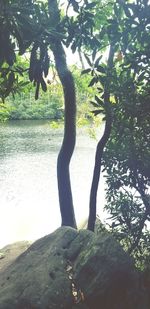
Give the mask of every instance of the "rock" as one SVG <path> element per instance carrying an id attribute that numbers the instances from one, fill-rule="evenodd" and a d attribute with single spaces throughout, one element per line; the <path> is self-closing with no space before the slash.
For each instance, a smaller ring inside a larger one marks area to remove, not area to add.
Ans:
<path id="1" fill-rule="evenodd" d="M 16 258 L 16 257 L 22 253 L 27 250 L 27 249 L 31 244 L 31 242 L 27 241 L 21 241 L 5 246 L 4 248 L 0 249 L 0 271 L 3 270 L 9 266 Z"/>
<path id="2" fill-rule="evenodd" d="M 138 307 L 139 299 L 137 296 L 137 275 L 134 269 L 132 261 L 129 256 L 125 253 L 113 237 L 106 232 L 100 235 L 97 235 L 89 231 L 85 230 L 78 231 L 69 227 L 61 227 L 53 233 L 38 240 L 34 243 L 10 265 L 5 270 L 1 270 L 0 275 L 0 309 L 69 309 L 73 308 L 90 309 L 148 309 L 148 307 Z"/>
<path id="3" fill-rule="evenodd" d="M 5 256 L 1 251 L 0 254 L 0 260 L 4 258 Z"/>

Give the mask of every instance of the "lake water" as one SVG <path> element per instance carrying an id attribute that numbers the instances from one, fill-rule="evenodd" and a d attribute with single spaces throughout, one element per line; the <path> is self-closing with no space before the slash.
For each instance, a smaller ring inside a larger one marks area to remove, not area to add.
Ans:
<path id="1" fill-rule="evenodd" d="M 57 183 L 56 168 L 57 156 L 61 145 L 63 133 L 63 129 L 52 129 L 48 121 L 14 121 L 0 125 L 0 247 L 19 240 L 33 240 L 43 236 L 51 232 L 60 226 L 60 218 L 57 188 Z M 89 195 L 95 155 L 96 141 L 88 136 L 87 129 L 78 129 L 76 148 L 72 159 L 70 168 L 71 173 L 73 197 L 77 222 L 80 224 L 88 217 Z M 103 179 L 101 179 L 98 195 L 98 213 L 101 213 L 104 201 L 104 188 Z M 102 129 L 98 133 L 100 136 Z"/>

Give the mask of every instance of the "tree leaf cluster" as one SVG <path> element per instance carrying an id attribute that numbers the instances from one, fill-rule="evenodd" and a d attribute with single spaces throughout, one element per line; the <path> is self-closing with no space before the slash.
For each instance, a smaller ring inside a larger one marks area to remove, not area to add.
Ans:
<path id="1" fill-rule="evenodd" d="M 149 83 L 150 77 L 149 52 L 150 48 L 149 25 L 150 21 L 148 13 L 150 9 L 149 3 L 144 1 L 124 2 L 116 1 L 113 7 L 111 17 L 108 15 L 107 20 L 99 30 L 99 35 L 94 28 L 93 33 L 100 39 L 99 46 L 86 59 L 89 67 L 83 71 L 83 74 L 91 74 L 92 78 L 89 86 L 93 87 L 97 87 L 99 94 L 92 103 L 95 115 L 104 112 L 106 116 L 108 109 L 113 111 L 113 126 L 111 135 L 103 157 L 103 165 L 106 173 L 107 189 L 107 209 L 111 214 L 112 228 L 123 241 L 126 248 L 130 253 L 135 254 L 140 258 L 140 253 L 143 247 L 146 246 L 145 240 L 149 238 L 146 228 L 147 224 L 150 219 L 150 204 L 148 190 L 150 182 L 150 169 L 149 162 L 150 152 L 149 148 L 150 142 L 150 127 L 149 123 L 150 115 L 149 101 L 150 101 Z M 111 45 L 113 45 L 115 55 L 110 71 L 108 67 L 109 60 L 109 56 L 106 60 L 94 61 Z M 110 94 L 110 99 L 111 105 L 105 110 L 105 100 L 104 96 L 106 85 Z M 100 11 L 97 12 L 95 16 L 100 16 Z"/>
<path id="2" fill-rule="evenodd" d="M 19 73 L 19 68 L 17 72 L 12 68 L 16 61 L 17 54 L 23 55 L 23 54 L 31 49 L 31 53 L 29 75 L 30 80 L 34 81 L 36 85 L 36 90 L 35 97 L 38 98 L 39 89 L 40 83 L 43 90 L 46 91 L 46 84 L 44 80 L 43 73 L 46 77 L 48 73 L 49 63 L 49 58 L 47 50 L 47 41 L 55 36 L 53 30 L 48 25 L 49 21 L 49 17 L 47 8 L 46 4 L 42 2 L 36 3 L 32 1 L 25 0 L 24 2 L 18 0 L 12 1 L 11 0 L 7 1 L 1 1 L 0 22 L 0 39 L 1 43 L 0 56 L 0 65 L 3 76 L 4 72 L 3 66 L 9 65 L 7 71 L 11 71 L 10 72 L 9 78 L 3 80 L 3 93 L 6 88 L 5 95 L 6 98 L 14 87 L 12 87 L 15 82 L 17 78 L 16 73 Z M 23 70 L 20 68 L 20 74 L 23 74 Z"/>
<path id="3" fill-rule="evenodd" d="M 140 250 L 145 238 L 145 232 L 148 237 L 148 233 L 146 228 L 147 224 L 150 220 L 150 202 L 148 190 L 149 190 L 150 178 L 150 166 L 149 162 L 150 152 L 150 127 L 149 123 L 150 115 L 149 103 L 150 95 L 147 84 L 147 89 L 137 92 L 137 88 L 131 86 L 131 78 L 128 84 L 128 75 L 124 75 L 124 79 L 121 79 L 118 92 L 119 96 L 118 98 L 119 104 L 114 105 L 114 123 L 110 139 L 104 153 L 103 163 L 106 174 L 107 190 L 107 210 L 111 213 L 112 227 L 113 231 L 117 232 L 118 237 L 124 239 L 125 243 L 128 243 L 127 249 L 134 254 L 139 254 Z M 134 84 L 134 80 L 132 80 L 133 86 Z"/>
<path id="4" fill-rule="evenodd" d="M 74 1 L 69 2 L 73 5 L 75 12 L 79 13 L 74 16 L 69 17 L 71 16 L 66 15 L 65 20 L 66 36 L 66 40 L 65 38 L 64 43 L 67 47 L 71 46 L 72 51 L 75 52 L 76 50 L 80 50 L 84 45 L 87 46 L 90 41 L 90 45 L 94 48 L 94 47 L 97 43 L 97 39 L 93 36 L 94 18 L 94 9 L 96 5 L 96 2 L 92 2 L 88 0 L 85 0 L 80 3 L 80 2 L 74 0 Z"/>
<path id="5" fill-rule="evenodd" d="M 21 64 L 21 66 L 15 64 L 12 66 L 11 67 L 5 63 L 0 69 L 0 97 L 3 103 L 4 103 L 6 98 L 11 94 L 14 96 L 14 95 L 20 91 L 26 86 L 29 84 L 29 81 L 23 79 L 23 76 L 24 72 L 28 69 L 24 68 L 23 64 Z M 19 63 L 19 60 L 18 61 Z"/>

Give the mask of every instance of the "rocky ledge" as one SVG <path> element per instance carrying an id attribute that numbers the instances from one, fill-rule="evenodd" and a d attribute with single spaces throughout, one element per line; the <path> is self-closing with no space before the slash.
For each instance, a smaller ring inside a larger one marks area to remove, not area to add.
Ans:
<path id="1" fill-rule="evenodd" d="M 28 249 L 4 267 L 0 267 L 0 309 L 69 309 L 73 308 L 92 309 L 149 309 L 148 302 L 145 291 L 140 288 L 139 281 L 139 276 L 135 269 L 131 258 L 123 251 L 121 247 L 109 233 L 105 232 L 97 235 L 87 230 L 82 230 L 78 231 L 69 227 L 61 227 L 53 233 L 42 238 L 33 243 Z"/>

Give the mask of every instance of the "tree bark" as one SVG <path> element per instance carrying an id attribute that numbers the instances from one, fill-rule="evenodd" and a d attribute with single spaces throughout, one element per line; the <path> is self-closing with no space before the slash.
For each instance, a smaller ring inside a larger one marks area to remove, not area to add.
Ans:
<path id="1" fill-rule="evenodd" d="M 69 70 L 67 66 L 65 52 L 61 40 L 56 38 L 51 40 L 50 45 L 52 51 L 54 55 L 56 67 L 63 89 L 64 95 L 64 103 L 65 107 L 64 114 L 64 136 L 61 148 L 58 156 L 57 165 L 58 190 L 59 196 L 60 209 L 62 221 L 62 225 L 70 226 L 76 228 L 76 223 L 73 204 L 69 167 L 71 158 L 74 150 L 76 138 L 76 99 L 74 82 L 72 74 Z M 57 0 L 49 0 L 49 4 L 50 22 L 53 27 L 57 30 L 57 26 L 60 21 L 60 17 L 58 7 Z"/>
<path id="2" fill-rule="evenodd" d="M 108 59 L 107 72 L 107 80 L 104 91 L 104 101 L 106 108 L 106 119 L 104 132 L 102 137 L 98 143 L 97 146 L 95 158 L 95 162 L 92 181 L 90 195 L 89 216 L 88 221 L 88 225 L 87 229 L 93 231 L 94 231 L 96 218 L 97 198 L 97 194 L 100 177 L 102 161 L 102 159 L 104 148 L 109 138 L 111 131 L 112 121 L 112 117 L 110 101 L 109 85 L 110 79 L 110 72 L 113 66 L 114 50 L 112 46 L 110 46 L 110 50 Z"/>
<path id="3" fill-rule="evenodd" d="M 102 159 L 104 148 L 109 138 L 111 131 L 112 121 L 110 117 L 107 117 L 107 120 L 106 120 L 104 132 L 102 137 L 98 143 L 97 146 L 95 158 L 95 163 L 94 167 L 93 176 L 90 194 L 90 202 L 89 209 L 90 209 L 88 221 L 88 230 L 94 231 L 96 218 L 97 199 L 97 194 L 100 177 L 101 171 Z"/>

